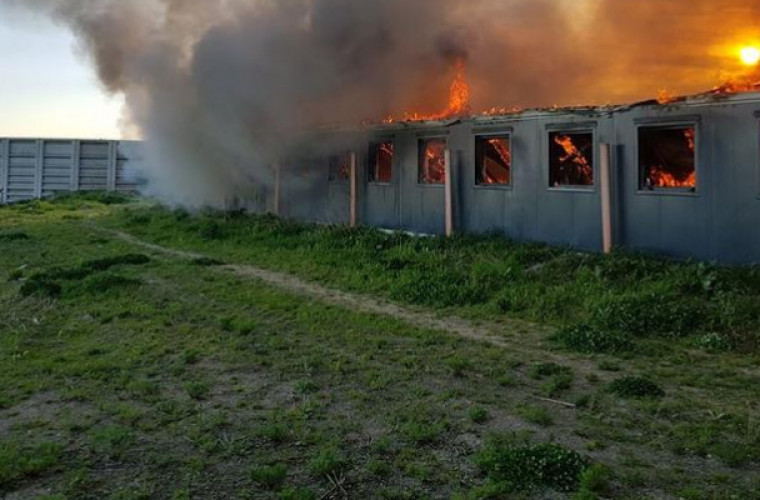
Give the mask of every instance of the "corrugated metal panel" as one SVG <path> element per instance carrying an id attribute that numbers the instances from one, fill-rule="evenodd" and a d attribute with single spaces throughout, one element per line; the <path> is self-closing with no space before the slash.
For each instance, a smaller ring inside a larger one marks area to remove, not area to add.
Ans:
<path id="1" fill-rule="evenodd" d="M 9 144 L 8 167 L 8 189 L 6 198 L 8 202 L 16 202 L 35 198 L 36 175 L 37 171 L 37 140 L 10 140 Z"/>
<path id="2" fill-rule="evenodd" d="M 110 146 L 108 142 L 86 142 L 82 141 L 80 148 L 79 175 L 79 182 L 78 189 L 83 191 L 102 190 L 106 190 L 108 185 L 109 152 Z"/>
<path id="3" fill-rule="evenodd" d="M 117 145 L 116 176 L 115 185 L 116 190 L 127 192 L 136 190 L 139 183 L 137 171 L 142 162 L 141 149 L 139 143 L 129 142 L 119 142 Z"/>
<path id="4" fill-rule="evenodd" d="M 135 191 L 141 182 L 137 174 L 143 167 L 143 144 L 137 141 L 100 141 L 21 139 L 0 138 L 0 203 L 10 203 L 48 196 L 63 192 L 101 190 Z"/>
<path id="5" fill-rule="evenodd" d="M 49 196 L 61 192 L 72 191 L 71 179 L 73 166 L 74 146 L 73 141 L 45 141 L 43 147 L 43 163 L 42 196 Z"/>

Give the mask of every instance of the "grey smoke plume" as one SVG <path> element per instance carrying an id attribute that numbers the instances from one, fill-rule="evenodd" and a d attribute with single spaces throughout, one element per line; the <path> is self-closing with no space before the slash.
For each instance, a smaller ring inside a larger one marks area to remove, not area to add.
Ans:
<path id="1" fill-rule="evenodd" d="M 260 167 L 303 146 L 295 133 L 323 123 L 357 123 L 407 111 L 435 112 L 444 107 L 456 60 L 465 60 L 473 91 L 473 107 L 598 104 L 651 97 L 664 87 L 675 93 L 702 90 L 717 82 L 720 71 L 738 71 L 727 54 L 733 44 L 760 37 L 760 7 L 755 0 L 722 0 L 719 12 L 713 0 L 573 0 L 259 0 L 4 0 L 38 8 L 73 28 L 106 89 L 126 96 L 128 118 L 147 140 L 152 168 L 148 174 L 153 191 L 168 200 L 188 205 L 215 204 L 267 179 L 268 173 Z"/>

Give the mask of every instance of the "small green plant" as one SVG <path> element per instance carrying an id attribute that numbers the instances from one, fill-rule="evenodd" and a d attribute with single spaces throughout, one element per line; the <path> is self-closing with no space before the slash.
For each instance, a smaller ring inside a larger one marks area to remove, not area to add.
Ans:
<path id="1" fill-rule="evenodd" d="M 473 422 L 479 424 L 483 423 L 488 420 L 488 414 L 487 410 L 481 407 L 471 407 L 468 413 L 469 418 Z"/>
<path id="2" fill-rule="evenodd" d="M 493 437 L 474 458 L 475 464 L 486 474 L 492 484 L 500 484 L 505 491 L 526 491 L 541 487 L 547 487 L 564 492 L 576 491 L 579 487 L 582 474 L 588 465 L 587 460 L 577 453 L 554 443 L 530 444 L 521 442 L 513 435 Z"/>
<path id="3" fill-rule="evenodd" d="M 187 365 L 193 365 L 199 362 L 201 358 L 200 352 L 194 349 L 188 349 L 183 350 L 181 355 L 183 363 Z"/>
<path id="4" fill-rule="evenodd" d="M 82 285 L 81 290 L 89 294 L 102 293 L 109 291 L 135 287 L 141 285 L 141 280 L 130 278 L 108 272 L 105 273 L 99 274 L 90 277 L 85 280 Z"/>
<path id="5" fill-rule="evenodd" d="M 319 386 L 314 382 L 310 380 L 302 380 L 295 383 L 295 392 L 302 394 L 310 394 L 315 393 L 319 391 Z"/>
<path id="6" fill-rule="evenodd" d="M 580 477 L 580 495 L 586 495 L 587 498 L 598 498 L 597 495 L 609 495 L 609 485 L 610 470 L 602 464 L 592 464 L 583 471 Z"/>
<path id="7" fill-rule="evenodd" d="M 121 458 L 133 443 L 135 438 L 132 432 L 128 429 L 118 426 L 112 425 L 94 430 L 91 434 L 91 445 L 94 451 L 107 455 L 113 459 Z"/>
<path id="8" fill-rule="evenodd" d="M 194 265 L 202 267 L 210 267 L 223 266 L 224 264 L 222 261 L 210 258 L 204 257 L 200 257 L 202 258 L 197 258 L 192 261 Z"/>
<path id="9" fill-rule="evenodd" d="M 199 237 L 205 240 L 222 240 L 227 238 L 227 233 L 222 225 L 213 219 L 205 219 L 198 223 L 197 228 L 197 233 Z"/>
<path id="10" fill-rule="evenodd" d="M 590 354 L 597 353 L 617 353 L 629 351 L 633 345 L 631 338 L 628 334 L 614 330 L 602 330 L 590 325 L 584 324 L 567 325 L 560 329 L 555 336 L 554 339 L 568 349 L 578 352 Z"/>
<path id="11" fill-rule="evenodd" d="M 541 386 L 542 390 L 547 396 L 552 397 L 556 396 L 567 390 L 572 386 L 573 378 L 572 372 L 564 372 L 553 375 L 545 382 Z"/>
<path id="12" fill-rule="evenodd" d="M 532 366 L 529 371 L 529 376 L 536 380 L 557 375 L 569 374 L 572 375 L 572 369 L 552 362 L 547 363 L 539 363 Z"/>
<path id="13" fill-rule="evenodd" d="M 194 381 L 196 382 L 190 382 L 185 384 L 184 387 L 187 393 L 192 399 L 197 400 L 201 400 L 206 399 L 210 392 L 210 386 L 204 382 Z"/>
<path id="14" fill-rule="evenodd" d="M 608 388 L 611 393 L 624 398 L 632 398 L 636 399 L 647 398 L 658 398 L 662 397 L 666 394 L 657 384 L 646 378 L 635 376 L 626 376 L 613 381 Z"/>
<path id="15" fill-rule="evenodd" d="M 92 271 L 104 271 L 116 266 L 127 265 L 144 265 L 150 262 L 150 258 L 148 256 L 141 254 L 128 254 L 86 261 L 79 268 Z"/>
<path id="16" fill-rule="evenodd" d="M 29 236 L 25 233 L 20 231 L 13 231 L 11 232 L 0 232 L 0 242 L 6 242 L 21 241 L 30 240 Z"/>
<path id="17" fill-rule="evenodd" d="M 56 282 L 47 280 L 36 280 L 30 279 L 21 286 L 19 292 L 22 296 L 27 297 L 35 296 L 49 298 L 59 298 L 62 292 L 62 288 L 60 284 Z"/>
<path id="18" fill-rule="evenodd" d="M 400 434 L 406 439 L 418 445 L 431 443 L 440 438 L 443 433 L 449 429 L 450 424 L 447 418 L 443 415 L 432 412 L 428 409 L 421 406 L 412 408 L 397 417 L 397 427 Z"/>
<path id="19" fill-rule="evenodd" d="M 271 421 L 261 427 L 258 432 L 260 436 L 276 444 L 282 443 L 286 441 L 289 435 L 287 428 L 279 422 Z"/>
<path id="20" fill-rule="evenodd" d="M 468 360 L 458 356 L 454 356 L 446 360 L 446 364 L 448 367 L 452 375 L 459 377 L 463 376 L 465 372 L 471 368 L 471 362 Z"/>
<path id="21" fill-rule="evenodd" d="M 387 462 L 379 460 L 370 460 L 366 466 L 367 471 L 371 474 L 378 477 L 384 477 L 388 476 L 392 472 L 392 468 Z"/>
<path id="22" fill-rule="evenodd" d="M 549 426 L 553 424 L 553 419 L 550 414 L 545 408 L 533 405 L 524 404 L 526 405 L 517 405 L 516 410 L 517 414 L 525 420 L 532 423 L 543 426 Z"/>
<path id="23" fill-rule="evenodd" d="M 250 472 L 251 479 L 259 485 L 272 489 L 280 486 L 285 480 L 287 476 L 287 465 L 280 463 L 274 465 L 268 466 L 254 467 Z"/>
<path id="24" fill-rule="evenodd" d="M 64 450 L 60 445 L 51 443 L 43 443 L 35 445 L 23 445 L 16 443 L 0 443 L 0 487 L 25 477 L 37 475 L 58 464 Z"/>
<path id="25" fill-rule="evenodd" d="M 696 301 L 688 300 L 681 295 L 656 293 L 652 292 L 644 294 L 631 293 L 612 297 L 600 302 L 592 315 L 591 324 L 604 331 L 615 331 L 634 336 L 646 336 L 665 335 L 679 337 L 694 333 L 704 322 L 705 309 Z"/>
<path id="26" fill-rule="evenodd" d="M 733 347 L 732 342 L 727 336 L 719 333 L 712 332 L 701 335 L 694 340 L 694 345 L 697 347 L 710 352 L 717 353 L 730 351 Z"/>
<path id="27" fill-rule="evenodd" d="M 337 473 L 346 467 L 348 462 L 342 454 L 335 448 L 330 447 L 321 449 L 312 459 L 309 463 L 309 469 L 313 475 L 321 477 Z"/>
<path id="28" fill-rule="evenodd" d="M 314 492 L 306 488 L 301 488 L 287 487 L 278 493 L 278 500 L 316 500 L 317 496 Z"/>

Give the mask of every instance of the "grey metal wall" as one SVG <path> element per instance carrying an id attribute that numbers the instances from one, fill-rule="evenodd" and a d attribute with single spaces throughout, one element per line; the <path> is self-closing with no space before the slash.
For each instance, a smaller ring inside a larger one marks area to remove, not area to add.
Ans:
<path id="1" fill-rule="evenodd" d="M 616 117 L 615 125 L 617 195 L 615 224 L 617 228 L 617 243 L 621 246 L 664 254 L 730 262 L 760 262 L 760 119 L 760 103 L 757 96 L 736 96 L 725 101 L 693 105 L 654 106 L 635 108 Z M 636 137 L 638 126 L 649 125 L 692 124 L 697 129 L 697 187 L 695 193 L 663 192 L 647 192 L 638 190 Z"/>
<path id="2" fill-rule="evenodd" d="M 135 167 L 142 162 L 140 143 L 131 141 L 103 141 L 0 138 L 0 203 L 10 203 L 38 198 L 64 192 L 96 190 L 131 191 L 137 187 L 133 172 Z"/>
<path id="3" fill-rule="evenodd" d="M 444 187 L 418 183 L 419 140 L 429 138 L 445 138 L 452 153 L 456 231 L 479 233 L 496 231 L 516 240 L 544 242 L 595 251 L 602 250 L 599 144 L 609 143 L 613 146 L 612 175 L 614 245 L 653 253 L 733 263 L 760 262 L 760 94 L 744 94 L 726 98 L 704 98 L 668 105 L 648 104 L 615 109 L 559 110 L 494 118 L 486 117 L 436 124 L 403 124 L 377 128 L 368 134 L 357 134 L 355 147 L 360 153 L 359 194 L 359 221 L 363 224 L 430 234 L 444 233 Z M 638 127 L 645 125 L 665 125 L 691 123 L 697 128 L 697 167 L 698 187 L 694 193 L 673 190 L 642 191 L 639 187 L 638 156 Z M 592 131 L 595 145 L 595 185 L 588 189 L 557 189 L 549 186 L 549 132 Z M 314 185 L 289 203 L 302 207 L 287 214 L 321 222 L 344 223 L 348 216 L 348 185 L 327 183 L 327 160 L 323 159 L 311 164 Z M 510 187 L 475 185 L 475 140 L 477 136 L 508 133 L 512 139 L 512 181 Z M 396 154 L 392 183 L 382 184 L 368 183 L 367 149 L 369 141 L 394 139 Z"/>

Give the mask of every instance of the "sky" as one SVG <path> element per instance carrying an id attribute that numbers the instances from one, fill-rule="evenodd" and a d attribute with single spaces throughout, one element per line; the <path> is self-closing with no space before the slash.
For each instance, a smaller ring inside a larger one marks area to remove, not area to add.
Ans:
<path id="1" fill-rule="evenodd" d="M 111 96 L 103 90 L 85 57 L 77 51 L 75 37 L 63 26 L 57 25 L 44 16 L 34 15 L 2 4 L 0 0 L 0 45 L 2 52 L 0 59 L 0 137 L 81 138 L 124 139 L 119 126 L 123 101 L 122 96 Z"/>

